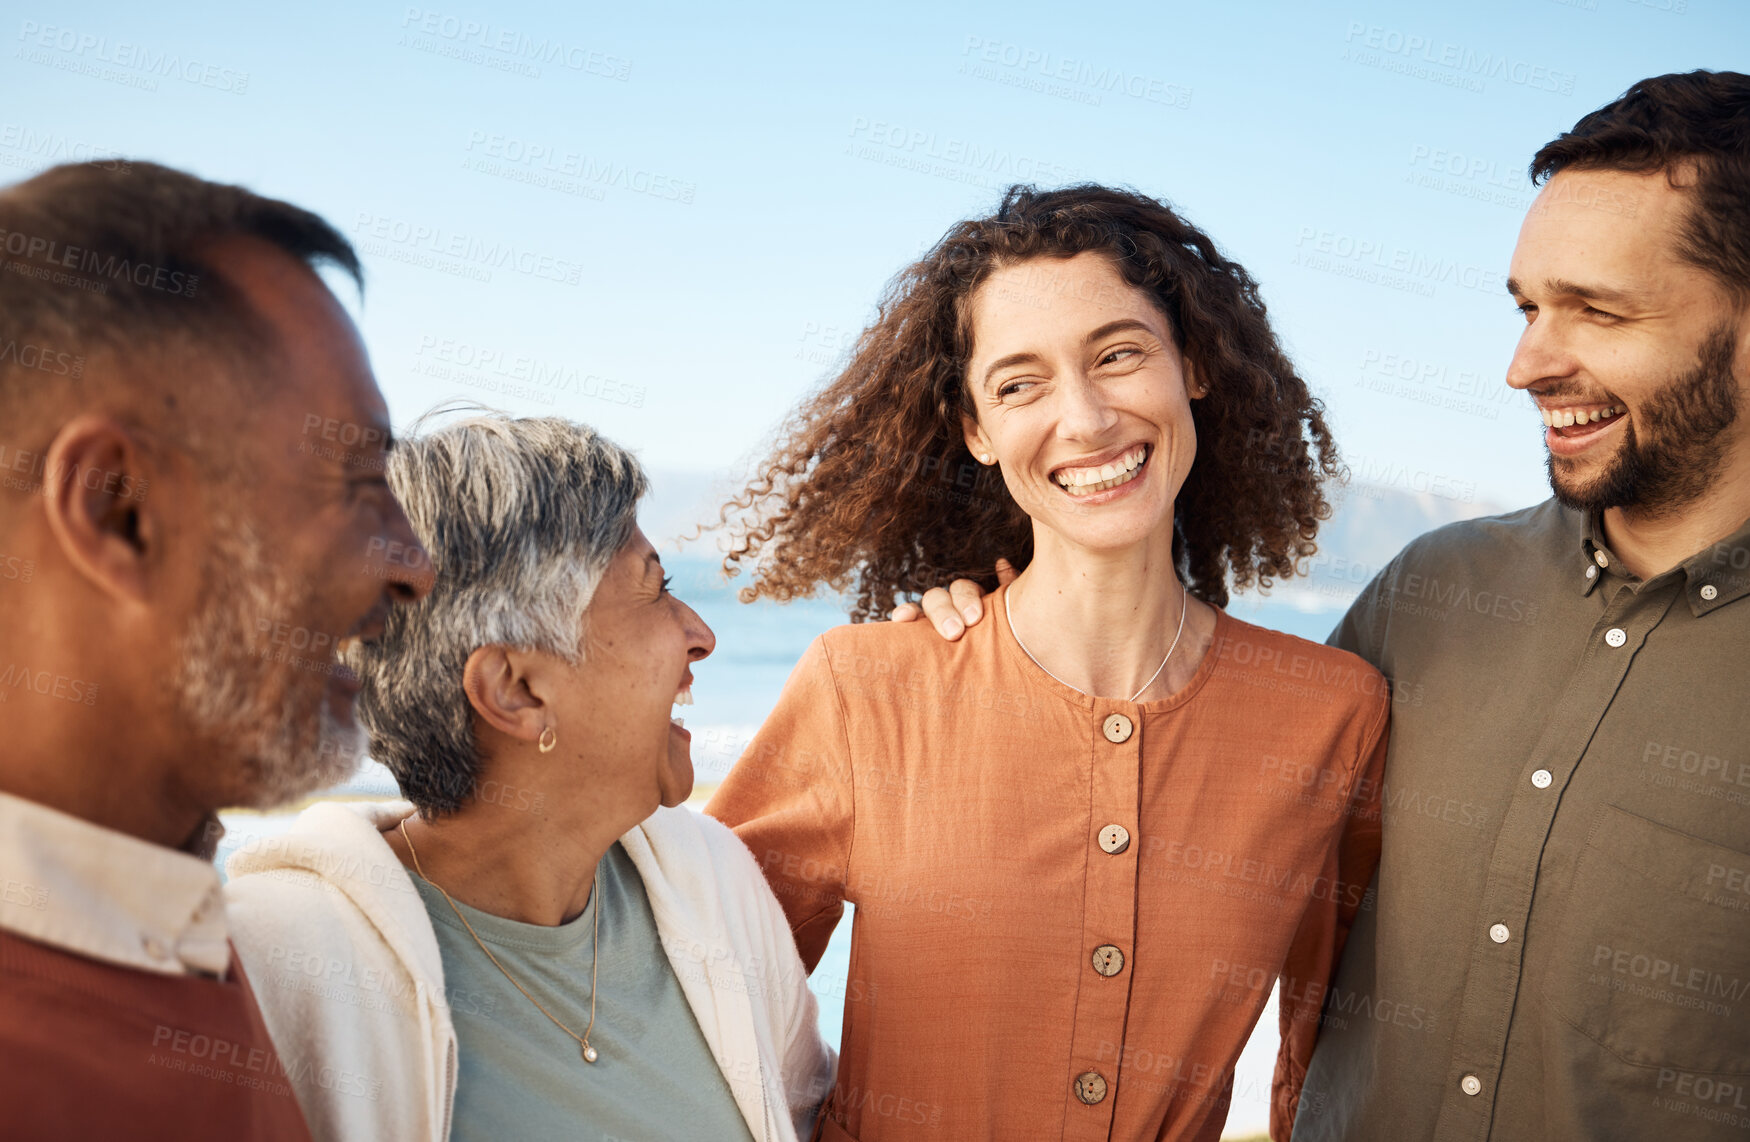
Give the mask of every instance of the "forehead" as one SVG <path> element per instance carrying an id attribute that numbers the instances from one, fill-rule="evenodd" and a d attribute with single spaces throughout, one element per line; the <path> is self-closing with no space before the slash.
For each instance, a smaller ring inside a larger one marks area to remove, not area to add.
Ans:
<path id="1" fill-rule="evenodd" d="M 336 421 L 343 437 L 366 439 L 365 429 L 387 429 L 387 409 L 372 372 L 362 338 L 343 306 L 309 265 L 258 239 L 233 239 L 214 249 L 211 256 L 225 279 L 272 332 L 274 357 L 263 366 L 273 374 L 255 389 L 256 399 L 272 420 L 287 423 L 301 438 L 313 423 L 324 433 Z"/>
<path id="2" fill-rule="evenodd" d="M 1089 251 L 1066 257 L 1042 256 L 1004 265 L 993 271 L 973 295 L 968 311 L 973 356 L 1001 355 L 1017 347 L 1012 342 L 1057 333 L 1075 334 L 1123 317 L 1144 320 L 1165 330 L 1165 319 L 1148 294 L 1127 282 L 1106 254 Z"/>
<path id="3" fill-rule="evenodd" d="M 1693 270 L 1678 254 L 1682 223 L 1691 204 L 1690 192 L 1670 185 L 1665 172 L 1581 171 L 1562 171 L 1551 178 L 1534 201 L 1522 225 L 1512 260 L 1512 276 L 1530 289 L 1546 278 L 1590 282 L 1606 278 L 1656 287 L 1664 279 Z"/>

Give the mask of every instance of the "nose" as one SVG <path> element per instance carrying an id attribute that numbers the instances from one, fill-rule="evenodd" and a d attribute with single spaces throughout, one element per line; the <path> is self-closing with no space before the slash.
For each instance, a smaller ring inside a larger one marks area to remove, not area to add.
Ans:
<path id="1" fill-rule="evenodd" d="M 686 613 L 686 630 L 689 642 L 688 653 L 689 661 L 699 661 L 711 655 L 714 651 L 716 644 L 715 633 L 691 607 L 683 603 Z"/>
<path id="2" fill-rule="evenodd" d="M 1525 390 L 1539 383 L 1571 377 L 1577 371 L 1577 362 L 1563 340 L 1556 320 L 1535 317 L 1523 330 L 1507 372 L 1506 382 L 1515 389 Z"/>
<path id="3" fill-rule="evenodd" d="M 412 604 L 427 596 L 435 586 L 435 570 L 429 555 L 414 531 L 410 521 L 398 503 L 391 501 L 392 505 L 386 514 L 383 531 L 368 543 L 368 552 L 375 557 L 377 565 L 370 569 L 383 579 L 386 593 L 394 603 Z"/>
<path id="4" fill-rule="evenodd" d="M 1101 386 L 1083 371 L 1077 370 L 1062 387 L 1057 432 L 1061 438 L 1079 441 L 1097 440 L 1107 435 L 1117 423 L 1118 417 Z"/>

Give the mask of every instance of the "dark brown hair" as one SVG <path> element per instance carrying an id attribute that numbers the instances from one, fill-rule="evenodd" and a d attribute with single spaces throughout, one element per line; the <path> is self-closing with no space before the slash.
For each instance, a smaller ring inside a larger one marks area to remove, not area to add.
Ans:
<path id="1" fill-rule="evenodd" d="M 1534 185 L 1565 169 L 1646 173 L 1665 170 L 1673 185 L 1681 185 L 1693 169 L 1695 203 L 1684 224 L 1679 252 L 1686 260 L 1714 275 L 1737 299 L 1750 299 L 1750 75 L 1699 70 L 1642 79 L 1615 101 L 1582 117 L 1569 131 L 1541 147 L 1529 166 Z"/>
<path id="2" fill-rule="evenodd" d="M 1297 560 L 1312 555 L 1318 522 L 1329 515 L 1322 480 L 1337 473 L 1336 453 L 1319 404 L 1281 350 L 1252 277 L 1167 205 L 1137 193 L 1092 184 L 1050 191 L 1014 185 L 991 216 L 957 223 L 934 248 L 893 280 L 843 372 L 800 406 L 746 490 L 722 509 L 733 535 L 725 571 L 753 565 L 755 580 L 741 597 L 784 600 L 812 594 L 820 585 L 855 591 L 854 622 L 882 615 L 895 601 L 964 575 L 994 588 L 993 562 L 1001 555 L 1023 568 L 1032 555 L 1032 522 L 1011 498 L 998 471 L 975 464 L 963 440 L 962 417 L 973 409 L 962 378 L 971 346 L 967 301 L 994 270 L 1036 258 L 1065 258 L 1093 250 L 1110 258 L 1127 283 L 1153 296 L 1208 394 L 1191 405 L 1199 452 L 1176 503 L 1174 558 L 1191 592 L 1224 606 L 1230 590 L 1293 575 Z"/>
<path id="3" fill-rule="evenodd" d="M 245 361 L 266 352 L 265 327 L 213 261 L 215 245 L 235 236 L 259 238 L 312 267 L 332 262 L 363 287 L 358 257 L 348 240 L 318 215 L 281 201 L 150 163 L 103 161 L 58 166 L 0 191 L 0 335 L 14 350 L 0 353 L 0 412 L 13 424 L 19 411 L 54 393 L 58 408 L 89 400 L 91 386 L 117 378 L 76 376 L 59 370 L 63 358 L 112 351 L 132 361 L 172 345 Z M 40 362 L 45 351 L 55 368 L 23 365 L 18 346 L 30 346 L 29 361 Z"/>

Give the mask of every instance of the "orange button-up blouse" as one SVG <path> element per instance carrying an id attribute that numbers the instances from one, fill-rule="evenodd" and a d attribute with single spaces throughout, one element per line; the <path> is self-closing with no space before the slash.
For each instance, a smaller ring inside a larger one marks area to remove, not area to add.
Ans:
<path id="1" fill-rule="evenodd" d="M 1336 957 L 1379 858 L 1379 786 L 1390 702 L 1384 679 L 1357 656 L 1219 615 L 1213 644 L 1189 685 L 1168 699 L 1141 703 L 1086 696 L 1054 680 L 1024 654 L 1008 627 L 1000 593 L 987 599 L 987 619 L 950 644 L 921 623 L 845 626 L 821 636 L 798 664 L 774 711 L 707 807 L 748 843 L 785 908 L 805 964 L 814 970 L 848 899 L 855 907 L 849 978 L 831 986 L 846 997 L 840 1070 L 816 1137 L 835 1140 L 1218 1139 L 1233 1092 L 1235 1062 L 1280 976 L 1282 1042 L 1272 1095 L 1272 1135 L 1286 1140 Z"/>

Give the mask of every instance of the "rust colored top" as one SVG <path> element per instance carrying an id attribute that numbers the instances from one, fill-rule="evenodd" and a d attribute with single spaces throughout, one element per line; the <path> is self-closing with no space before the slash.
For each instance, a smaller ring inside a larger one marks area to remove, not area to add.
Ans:
<path id="1" fill-rule="evenodd" d="M 286 1070 L 272 1044 L 246 977 L 234 957 L 226 979 L 155 973 L 103 962 L 0 931 L 0 1135 L 12 1142 L 49 1142 L 67 1139 L 125 1139 L 170 1142 L 309 1142 L 310 1138 Z"/>
<path id="2" fill-rule="evenodd" d="M 1378 861 L 1380 785 L 1390 701 L 1384 679 L 1357 656 L 1219 615 L 1212 646 L 1190 683 L 1168 699 L 1140 703 L 1086 696 L 1051 679 L 1015 643 L 999 593 L 988 597 L 986 619 L 950 644 L 922 623 L 839 627 L 814 642 L 788 681 L 778 705 L 708 806 L 749 844 L 786 911 L 804 961 L 813 972 L 847 901 L 855 905 L 849 979 L 824 982 L 846 997 L 840 1073 L 817 1136 L 827 1139 L 1218 1139 L 1234 1092 L 1234 1064 L 1280 976 L 1282 1042 L 1271 1099 L 1272 1136 L 1287 1138 L 1334 964 Z"/>

